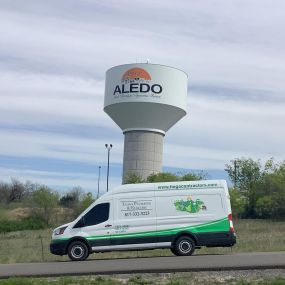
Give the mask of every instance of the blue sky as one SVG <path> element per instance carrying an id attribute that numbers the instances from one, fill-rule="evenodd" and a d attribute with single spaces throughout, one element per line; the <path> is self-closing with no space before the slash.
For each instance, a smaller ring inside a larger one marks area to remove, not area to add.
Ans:
<path id="1" fill-rule="evenodd" d="M 188 114 L 167 133 L 165 138 L 163 164 L 165 170 L 182 171 L 189 169 L 202 169 L 208 171 L 212 178 L 225 178 L 224 164 L 237 157 L 250 157 L 264 161 L 272 157 L 279 161 L 284 160 L 285 128 L 285 38 L 284 1 L 255 0 L 171 1 L 167 0 L 151 1 L 40 0 L 0 0 L 0 180 L 7 181 L 12 177 L 47 184 L 61 190 L 80 185 L 86 190 L 97 191 L 98 165 L 102 166 L 101 190 L 105 189 L 107 153 L 104 144 L 112 142 L 110 182 L 111 188 L 121 182 L 123 151 L 123 136 L 120 130 L 103 111 L 105 71 L 113 66 L 126 63 L 144 62 L 148 59 L 153 63 L 169 65 L 183 70 L 189 75 L 188 98 Z"/>

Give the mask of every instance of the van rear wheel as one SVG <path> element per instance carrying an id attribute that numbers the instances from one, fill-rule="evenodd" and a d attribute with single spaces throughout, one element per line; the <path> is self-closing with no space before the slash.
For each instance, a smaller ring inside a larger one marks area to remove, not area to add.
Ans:
<path id="1" fill-rule="evenodd" d="M 195 249 L 195 242 L 190 237 L 186 236 L 182 236 L 176 240 L 174 246 L 173 250 L 172 252 L 177 255 L 180 256 L 188 256 L 192 255 Z"/>
<path id="2" fill-rule="evenodd" d="M 89 255 L 89 251 L 87 245 L 83 242 L 79 241 L 75 241 L 71 243 L 68 248 L 68 255 L 71 260 L 76 261 L 82 261 L 86 259 Z"/>
<path id="3" fill-rule="evenodd" d="M 174 247 L 171 247 L 170 250 L 174 255 L 178 255 L 177 254 L 175 250 Z"/>

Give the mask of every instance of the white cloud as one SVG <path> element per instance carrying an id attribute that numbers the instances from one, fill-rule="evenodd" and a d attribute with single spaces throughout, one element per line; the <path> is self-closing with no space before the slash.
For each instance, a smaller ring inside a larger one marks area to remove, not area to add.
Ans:
<path id="1" fill-rule="evenodd" d="M 63 188 L 65 190 L 70 189 L 74 187 L 79 186 L 86 192 L 91 191 L 94 197 L 96 197 L 98 190 L 98 173 L 91 174 L 76 172 L 77 173 L 70 172 L 68 173 L 64 172 L 42 171 L 36 171 L 31 169 L 27 169 L 5 168 L 0 167 L 0 171 L 2 180 L 7 181 L 17 178 L 21 181 L 31 181 L 38 184 L 52 185 L 54 190 L 59 190 L 57 191 L 62 192 Z M 121 177 L 113 177 L 109 181 L 109 190 L 112 191 L 116 187 L 121 184 Z M 101 177 L 99 184 L 99 194 L 101 195 L 106 192 L 106 185 L 105 176 Z"/>
<path id="2" fill-rule="evenodd" d="M 189 115 L 179 122 L 179 127 L 171 129 L 166 137 L 165 154 L 165 159 L 164 163 L 178 166 L 183 163 L 183 167 L 188 168 L 192 167 L 195 168 L 216 168 L 222 168 L 225 163 L 234 158 L 243 156 L 266 160 L 273 156 L 279 160 L 284 160 L 284 153 L 285 135 L 282 131 L 285 119 L 284 104 L 268 102 L 244 101 L 238 101 L 215 98 L 212 99 L 195 96 L 191 100 L 191 106 Z M 180 154 L 180 158 L 174 158 Z"/>
<path id="3" fill-rule="evenodd" d="M 235 157 L 244 156 L 266 159 L 273 156 L 280 160 L 284 159 L 285 136 L 283 131 L 285 102 L 284 74 L 285 70 L 284 1 L 276 0 L 273 5 L 266 0 L 240 1 L 212 0 L 207 2 L 182 0 L 175 2 L 169 0 L 159 1 L 128 1 L 58 0 L 44 1 L 40 0 L 14 1 L 3 0 L 0 4 L 0 61 L 0 156 L 34 157 L 83 162 L 104 162 L 106 154 L 101 148 L 107 141 L 117 145 L 112 151 L 113 162 L 122 163 L 123 137 L 119 129 L 103 111 L 104 79 L 105 71 L 113 65 L 145 60 L 150 57 L 151 62 L 165 64 L 184 69 L 189 75 L 190 89 L 188 103 L 189 114 L 168 132 L 165 141 L 164 165 L 173 167 L 222 169 L 224 164 Z M 40 177 L 35 164 L 33 169 L 28 169 L 27 177 Z M 7 165 L 7 172 L 3 166 L 0 172 L 4 178 L 15 171 Z M 44 176 L 46 181 L 60 183 L 55 174 L 53 181 Z M 84 137 L 82 130 L 86 134 L 93 127 L 92 135 Z M 72 182 L 84 182 L 84 176 Z"/>
<path id="4" fill-rule="evenodd" d="M 106 153 L 105 146 L 106 140 L 101 139 L 98 133 L 98 138 L 93 139 L 73 137 L 50 133 L 45 133 L 34 131 L 19 131 L 14 132 L 10 130 L 1 130 L 0 151 L 0 155 L 16 156 L 21 157 L 34 157 L 60 159 L 68 161 L 89 162 L 93 162 L 101 165 L 106 159 Z M 114 147 L 112 150 L 112 163 L 121 163 L 122 159 L 121 155 L 123 147 L 123 140 L 113 140 Z"/>
<path id="5" fill-rule="evenodd" d="M 104 89 L 102 81 L 88 80 L 63 76 L 57 76 L 41 74 L 25 74 L 8 72 L 3 75 L 3 71 L 0 75 L 0 98 L 3 103 L 0 106 L 0 122 L 10 122 L 39 124 L 42 118 L 47 123 L 69 122 L 90 124 L 94 124 L 100 120 L 100 124 L 110 125 L 105 115 L 102 111 Z"/>

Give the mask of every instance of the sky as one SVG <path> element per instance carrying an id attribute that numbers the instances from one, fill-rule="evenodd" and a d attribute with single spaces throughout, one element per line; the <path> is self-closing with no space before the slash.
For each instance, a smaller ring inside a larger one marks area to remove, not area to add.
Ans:
<path id="1" fill-rule="evenodd" d="M 127 63 L 147 62 L 172 66 L 183 70 L 189 75 L 187 107 L 188 114 L 166 133 L 164 142 L 163 171 L 183 172 L 191 170 L 206 170 L 211 178 L 226 178 L 225 164 L 236 158 L 247 157 L 264 161 L 272 157 L 277 161 L 284 161 L 285 149 L 285 28 L 285 2 L 281 0 L 175 0 L 139 1 L 133 0 L 24 0 L 0 0 L 0 181 L 9 181 L 13 177 L 23 181 L 30 180 L 37 183 L 43 183 L 63 192 L 78 185 L 87 191 L 97 192 L 98 170 L 101 165 L 100 194 L 106 190 L 106 175 L 107 153 L 104 143 L 112 143 L 110 162 L 110 188 L 121 183 L 123 152 L 123 135 L 118 127 L 103 110 L 105 71 L 113 66 Z"/>

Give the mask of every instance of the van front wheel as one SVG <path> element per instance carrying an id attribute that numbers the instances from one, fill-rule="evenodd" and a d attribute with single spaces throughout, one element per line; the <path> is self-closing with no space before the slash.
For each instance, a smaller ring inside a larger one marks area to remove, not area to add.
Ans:
<path id="1" fill-rule="evenodd" d="M 181 237 L 177 239 L 174 245 L 174 253 L 179 256 L 188 256 L 192 255 L 195 249 L 195 244 L 193 240 L 190 237 L 186 236 L 181 236 Z"/>
<path id="2" fill-rule="evenodd" d="M 75 241 L 71 243 L 68 248 L 68 255 L 71 260 L 76 261 L 82 261 L 86 259 L 89 255 L 88 246 L 87 248 L 86 244 L 80 241 Z"/>

